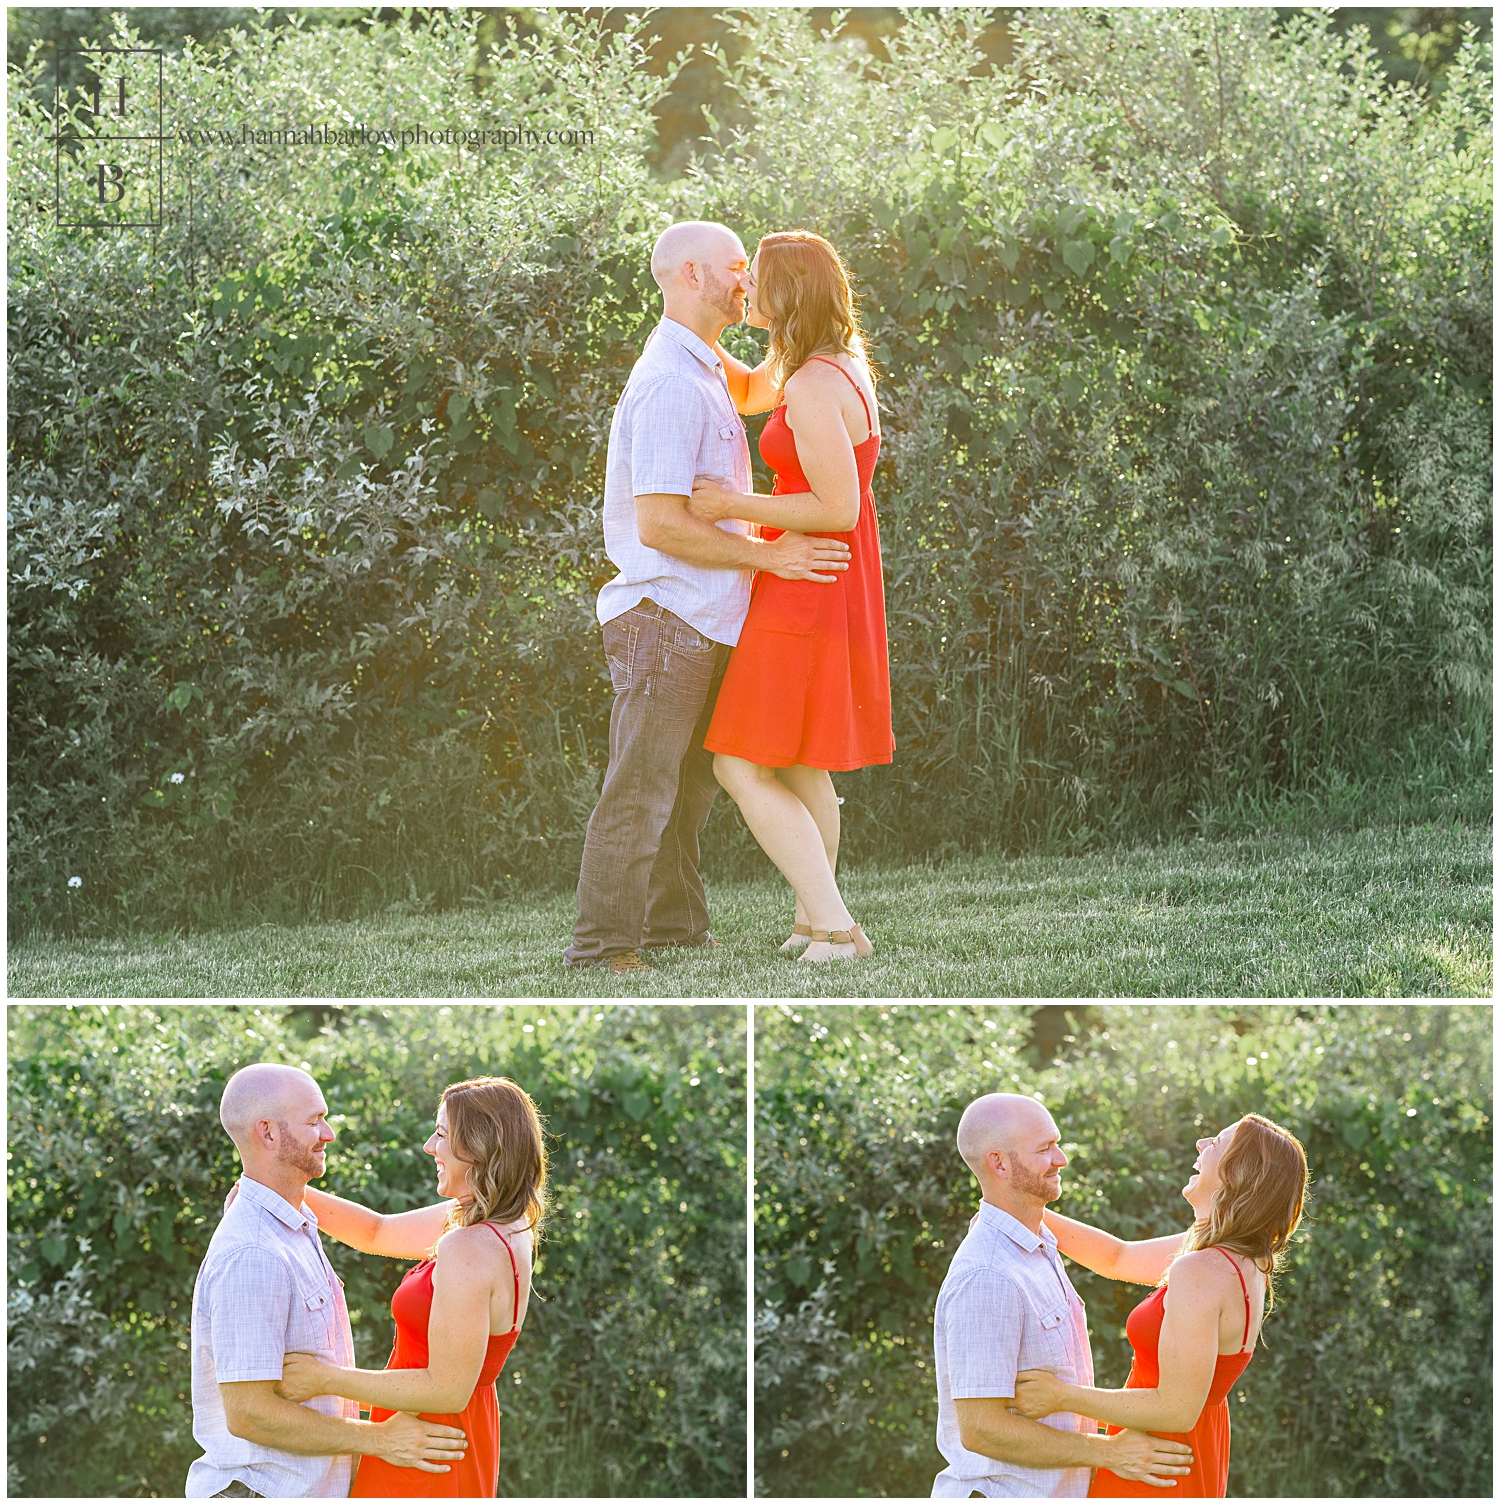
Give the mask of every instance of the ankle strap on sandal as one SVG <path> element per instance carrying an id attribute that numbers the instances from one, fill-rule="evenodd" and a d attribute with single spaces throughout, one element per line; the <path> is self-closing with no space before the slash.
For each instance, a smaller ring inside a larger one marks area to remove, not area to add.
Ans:
<path id="1" fill-rule="evenodd" d="M 830 942 L 834 944 L 853 944 L 854 938 L 852 930 L 831 930 L 811 928 L 809 933 L 813 942 Z"/>

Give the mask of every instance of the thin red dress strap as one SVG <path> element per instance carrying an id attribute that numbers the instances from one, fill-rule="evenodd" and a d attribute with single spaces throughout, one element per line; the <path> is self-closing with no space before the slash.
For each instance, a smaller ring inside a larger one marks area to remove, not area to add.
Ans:
<path id="1" fill-rule="evenodd" d="M 506 1248 L 512 1265 L 514 1286 L 513 1309 L 513 1322 L 512 1333 L 519 1330 L 519 1275 L 513 1251 L 508 1241 L 492 1223 L 486 1223 L 501 1241 Z"/>
<path id="2" fill-rule="evenodd" d="M 810 358 L 831 365 L 848 379 L 855 388 L 860 398 L 866 414 L 868 435 L 867 439 L 874 434 L 873 421 L 871 417 L 868 403 L 861 387 L 847 371 L 835 361 L 827 358 L 814 356 Z"/>
<path id="3" fill-rule="evenodd" d="M 1248 1338 L 1248 1331 L 1250 1319 L 1250 1305 L 1246 1286 L 1237 1262 L 1229 1255 L 1227 1251 L 1217 1246 L 1213 1246 L 1230 1262 L 1240 1282 L 1245 1302 L 1245 1326 L 1242 1338 L 1242 1346 L 1240 1351 L 1244 1352 L 1244 1346 Z"/>

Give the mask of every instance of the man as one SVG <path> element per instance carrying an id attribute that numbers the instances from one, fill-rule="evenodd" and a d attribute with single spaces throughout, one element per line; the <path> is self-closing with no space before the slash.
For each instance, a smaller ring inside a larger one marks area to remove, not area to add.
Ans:
<path id="1" fill-rule="evenodd" d="M 773 542 L 758 540 L 744 521 L 703 522 L 686 509 L 695 478 L 712 476 L 744 493 L 753 490 L 748 445 L 714 348 L 725 327 L 743 318 L 748 263 L 740 240 L 722 224 L 686 221 L 664 230 L 653 251 L 650 270 L 663 295 L 663 316 L 631 373 L 613 417 L 608 450 L 604 511 L 606 551 L 620 573 L 603 587 L 596 604 L 614 688 L 608 763 L 602 793 L 588 826 L 577 892 L 577 923 L 565 962 L 622 972 L 649 970 L 639 950 L 675 945 L 714 945 L 698 863 L 700 834 L 718 788 L 703 742 L 731 646 L 737 641 L 748 607 L 752 571 L 765 570 L 785 578 L 832 583 L 848 565 L 848 545 L 789 531 Z"/>
<path id="2" fill-rule="evenodd" d="M 1131 1429 L 1105 1438 L 1091 1420 L 1066 1412 L 1033 1422 L 1009 1411 L 1018 1369 L 1046 1368 L 1072 1383 L 1092 1385 L 1092 1364 L 1084 1308 L 1061 1264 L 1056 1239 L 1043 1223 L 1044 1207 L 1060 1196 L 1060 1171 L 1067 1163 L 1053 1118 L 1039 1102 L 1013 1094 L 989 1094 L 968 1105 L 956 1134 L 959 1153 L 979 1182 L 983 1200 L 971 1229 L 955 1255 L 939 1293 L 934 1322 L 935 1367 L 938 1385 L 938 1446 L 948 1464 L 933 1483 L 934 1498 L 1087 1496 L 1093 1467 L 1105 1466 L 1123 1477 L 1166 1488 L 1189 1471 L 1190 1448 Z"/>
<path id="3" fill-rule="evenodd" d="M 308 1073 L 286 1066 L 257 1063 L 231 1076 L 221 1100 L 221 1122 L 238 1150 L 244 1168 L 237 1195 L 216 1230 L 194 1288 L 191 1327 L 194 1436 L 205 1453 L 189 1467 L 186 1497 L 344 1497 L 349 1493 L 355 1453 L 379 1456 L 396 1465 L 440 1474 L 466 1450 L 464 1432 L 401 1413 L 378 1425 L 360 1420 L 356 1401 L 322 1396 L 299 1406 L 275 1394 L 287 1351 L 304 1351 L 341 1366 L 354 1365 L 352 1336 L 343 1289 L 322 1251 L 315 1217 L 303 1202 L 307 1182 L 325 1173 L 325 1145 L 334 1138 L 322 1093 Z"/>

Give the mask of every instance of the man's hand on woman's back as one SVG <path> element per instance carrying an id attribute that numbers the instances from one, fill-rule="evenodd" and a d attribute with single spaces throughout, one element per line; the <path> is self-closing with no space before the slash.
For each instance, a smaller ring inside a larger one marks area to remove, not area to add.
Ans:
<path id="1" fill-rule="evenodd" d="M 838 577 L 837 573 L 848 570 L 851 551 L 848 545 L 840 540 L 788 531 L 773 541 L 759 545 L 764 560 L 759 567 L 786 580 L 809 580 L 819 583 L 833 583 Z"/>
<path id="2" fill-rule="evenodd" d="M 1177 1478 L 1188 1474 L 1193 1460 L 1192 1449 L 1184 1444 L 1156 1437 L 1144 1432 L 1128 1429 L 1110 1436 L 1105 1444 L 1108 1454 L 1105 1466 L 1120 1477 L 1162 1488 L 1171 1488 Z"/>
<path id="3" fill-rule="evenodd" d="M 462 1461 L 466 1447 L 466 1435 L 457 1428 L 424 1420 L 407 1412 L 397 1412 L 383 1422 L 373 1424 L 380 1436 L 378 1455 L 393 1466 L 414 1468 L 428 1473 L 447 1473 L 450 1465 Z"/>

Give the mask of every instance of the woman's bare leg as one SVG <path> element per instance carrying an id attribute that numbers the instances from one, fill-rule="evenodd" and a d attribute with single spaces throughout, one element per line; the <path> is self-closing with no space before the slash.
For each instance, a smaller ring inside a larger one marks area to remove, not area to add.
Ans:
<path id="1" fill-rule="evenodd" d="M 840 895 L 828 857 L 822 831 L 807 805 L 778 776 L 778 772 L 723 753 L 714 755 L 715 776 L 739 807 L 756 839 L 796 892 L 799 910 L 814 929 L 846 930 L 854 923 Z M 854 946 L 815 941 L 808 949 L 808 959 L 854 955 Z"/>
<path id="2" fill-rule="evenodd" d="M 836 876 L 841 823 L 838 799 L 828 771 L 802 765 L 777 770 L 777 776 L 801 801 L 812 815 L 821 835 L 830 870 Z M 792 952 L 806 944 L 806 938 L 793 933 L 781 946 L 782 951 Z M 800 897 L 795 904 L 794 925 L 809 925 Z"/>

